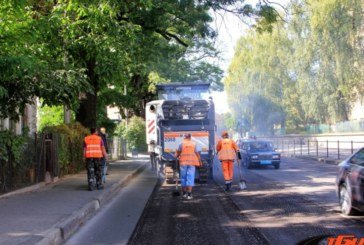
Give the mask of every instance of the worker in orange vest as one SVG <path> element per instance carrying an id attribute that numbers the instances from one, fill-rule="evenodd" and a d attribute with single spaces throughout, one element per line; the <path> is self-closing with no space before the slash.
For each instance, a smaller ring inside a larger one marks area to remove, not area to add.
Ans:
<path id="1" fill-rule="evenodd" d="M 95 128 L 90 128 L 91 135 L 85 137 L 84 142 L 83 154 L 86 161 L 87 173 L 88 175 L 89 189 L 92 190 L 92 183 L 89 182 L 92 181 L 91 177 L 92 173 L 91 172 L 94 168 L 94 173 L 96 177 L 96 185 L 98 189 L 103 189 L 102 178 L 102 161 L 103 157 L 107 162 L 107 155 L 105 147 L 102 138 L 98 134 Z"/>
<path id="2" fill-rule="evenodd" d="M 232 139 L 229 139 L 229 134 L 225 131 L 223 131 L 222 135 L 222 139 L 220 139 L 216 147 L 218 153 L 218 157 L 219 159 L 222 163 L 222 169 L 226 187 L 225 190 L 228 191 L 230 190 L 233 178 L 234 161 L 238 155 L 238 157 L 240 161 L 241 157 L 238 146 L 236 144 Z"/>
<path id="3" fill-rule="evenodd" d="M 178 150 L 176 152 L 175 157 L 179 159 L 180 171 L 180 175 L 182 190 L 183 197 L 188 199 L 192 199 L 192 189 L 194 185 L 195 176 L 195 172 L 196 166 L 202 166 L 201 156 L 197 150 L 196 145 L 191 139 L 191 133 L 185 133 L 183 142 L 179 146 Z"/>

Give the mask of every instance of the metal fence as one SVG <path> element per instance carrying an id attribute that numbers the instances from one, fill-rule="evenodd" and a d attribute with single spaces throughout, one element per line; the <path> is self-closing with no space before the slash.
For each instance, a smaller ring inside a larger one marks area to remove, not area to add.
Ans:
<path id="1" fill-rule="evenodd" d="M 50 177 L 58 176 L 59 167 L 58 162 L 58 153 L 59 135 L 53 134 L 35 134 L 27 138 L 22 148 L 21 154 L 22 156 L 19 162 L 15 162 L 15 160 L 9 152 L 8 161 L 0 161 L 0 193 L 6 192 L 36 183 L 41 182 L 45 180 L 46 172 L 48 172 Z"/>
<path id="2" fill-rule="evenodd" d="M 70 169 L 75 165 L 79 165 L 82 160 L 72 157 L 71 162 L 66 169 L 61 170 L 60 157 L 65 154 L 71 154 L 70 152 L 63 152 L 68 149 L 61 149 L 61 139 L 60 135 L 53 133 L 46 134 L 44 133 L 39 134 L 35 134 L 28 137 L 22 148 L 22 156 L 20 161 L 16 164 L 10 156 L 8 161 L 0 161 L 0 194 L 41 182 L 46 181 L 52 181 L 54 177 L 59 177 L 63 174 L 68 174 Z M 126 141 L 119 137 L 108 138 L 109 154 L 109 159 L 126 159 Z M 79 148 L 74 148 L 72 154 L 77 154 L 82 156 L 82 146 Z"/>
<path id="3" fill-rule="evenodd" d="M 351 155 L 354 152 L 361 147 L 364 147 L 364 141 L 362 142 L 350 140 L 346 141 L 342 140 L 323 140 L 301 139 L 279 138 L 269 139 L 273 144 L 276 149 L 284 155 L 291 156 L 311 156 L 319 158 L 344 159 Z"/>

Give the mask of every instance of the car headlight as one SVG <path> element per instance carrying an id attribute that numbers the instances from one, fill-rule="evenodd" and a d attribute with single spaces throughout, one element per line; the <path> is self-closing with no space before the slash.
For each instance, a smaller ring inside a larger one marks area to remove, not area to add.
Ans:
<path id="1" fill-rule="evenodd" d="M 258 159 L 258 155 L 252 155 L 251 158 L 254 159 Z"/>
<path id="2" fill-rule="evenodd" d="M 280 159 L 280 155 L 273 155 L 272 158 L 275 159 Z"/>

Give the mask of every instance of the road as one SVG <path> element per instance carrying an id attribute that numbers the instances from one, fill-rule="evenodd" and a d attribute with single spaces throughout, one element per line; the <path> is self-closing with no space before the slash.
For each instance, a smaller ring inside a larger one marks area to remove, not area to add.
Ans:
<path id="1" fill-rule="evenodd" d="M 172 196 L 174 186 L 160 183 L 152 194 L 152 189 L 155 178 L 148 173 L 144 173 L 129 187 L 129 191 L 125 191 L 118 196 L 70 240 L 67 244 L 123 244 L 127 243 L 132 244 L 296 244 L 306 239 L 317 236 L 348 234 L 352 234 L 358 237 L 364 237 L 364 216 L 343 217 L 339 212 L 334 182 L 336 171 L 336 166 L 312 161 L 293 158 L 286 158 L 282 160 L 281 169 L 266 168 L 249 170 L 244 169 L 243 173 L 248 182 L 248 190 L 240 191 L 236 185 L 232 192 L 228 193 L 223 192 L 219 162 L 214 165 L 216 183 L 198 184 L 194 190 L 194 198 L 190 200 Z M 139 198 L 134 194 L 136 190 L 141 193 Z M 132 214 L 132 223 L 127 214 Z M 130 196 L 136 196 L 134 202 Z M 143 212 L 143 206 L 146 202 L 147 204 Z M 137 225 L 138 215 L 141 215 Z M 147 201 L 150 193 L 152 197 Z"/>
<path id="2" fill-rule="evenodd" d="M 310 237 L 325 235 L 354 234 L 358 237 L 364 237 L 364 216 L 360 215 L 348 218 L 341 215 L 339 210 L 337 198 L 335 190 L 335 181 L 337 166 L 307 160 L 291 158 L 287 158 L 282 160 L 281 169 L 277 170 L 270 168 L 257 169 L 253 170 L 245 170 L 245 175 L 249 184 L 249 191 L 245 192 L 236 192 L 230 195 L 232 199 L 240 210 L 269 241 L 273 244 L 295 244 Z"/>
<path id="3" fill-rule="evenodd" d="M 155 174 L 148 170 L 145 170 L 133 180 L 125 187 L 121 191 L 118 195 L 113 198 L 111 202 L 102 207 L 100 211 L 70 238 L 66 243 L 70 245 L 97 244 L 127 244 L 129 238 L 132 234 L 135 227 L 142 213 L 145 206 L 157 183 L 157 179 Z"/>

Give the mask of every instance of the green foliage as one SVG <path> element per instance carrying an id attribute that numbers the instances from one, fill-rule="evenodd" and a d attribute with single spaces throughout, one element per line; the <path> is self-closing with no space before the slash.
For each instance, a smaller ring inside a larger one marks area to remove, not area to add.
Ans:
<path id="1" fill-rule="evenodd" d="M 20 163 L 20 161 L 22 158 L 23 146 L 25 142 L 25 137 L 23 136 L 16 135 L 13 133 L 7 130 L 3 130 L 1 131 L 0 132 L 0 160 L 1 164 L 9 164 L 9 161 L 15 166 Z"/>
<path id="2" fill-rule="evenodd" d="M 58 158 L 60 169 L 60 176 L 64 175 L 77 172 L 84 169 L 83 154 L 83 145 L 84 137 L 90 132 L 79 123 L 75 123 L 73 124 L 63 124 L 56 126 L 52 126 L 44 128 L 43 133 L 53 133 L 59 137 L 58 152 Z"/>
<path id="3" fill-rule="evenodd" d="M 156 81 L 147 79 L 151 73 L 158 74 L 159 82 L 165 80 L 182 82 L 200 80 L 212 82 L 214 89 L 222 90 L 221 78 L 223 71 L 207 60 L 218 55 L 213 45 L 216 34 L 209 25 L 212 20 L 210 9 L 222 10 L 226 7 L 233 7 L 240 1 L 169 1 L 149 0 L 127 1 L 58 1 L 26 0 L 18 1 L 4 0 L 0 7 L 0 117 L 17 117 L 24 107 L 35 96 L 41 97 L 46 105 L 66 105 L 76 112 L 76 119 L 88 126 L 95 126 L 98 112 L 105 105 L 113 105 L 129 109 L 136 115 L 141 115 L 144 101 L 154 98 L 153 87 Z M 275 21 L 274 14 L 269 4 L 264 3 L 255 8 L 244 4 L 244 11 L 236 9 L 237 14 L 249 17 L 258 17 L 268 23 Z M 100 101 L 102 106 L 98 106 L 98 97 L 104 98 Z M 124 85 L 128 90 L 124 95 Z"/>
<path id="4" fill-rule="evenodd" d="M 235 117 L 230 113 L 223 113 L 225 114 L 217 115 L 216 118 L 216 123 L 218 127 L 218 131 L 225 131 L 223 130 L 232 131 L 236 131 L 237 129 L 237 122 Z"/>
<path id="5" fill-rule="evenodd" d="M 335 0 L 313 0 L 307 1 L 295 0 L 289 8 L 293 14 L 287 18 L 289 23 L 284 24 L 278 22 L 272 25 L 272 29 L 267 32 L 256 31 L 252 30 L 249 34 L 239 40 L 234 57 L 230 65 L 228 75 L 225 79 L 224 83 L 229 99 L 229 103 L 237 120 L 247 120 L 251 130 L 272 133 L 274 128 L 287 128 L 287 132 L 300 132 L 307 124 L 318 123 L 332 123 L 347 120 L 349 115 L 350 105 L 362 96 L 363 84 L 362 78 L 364 69 L 364 53 L 363 46 L 357 45 L 360 38 L 360 28 L 363 24 L 363 7 L 358 0 L 347 0 L 343 1 Z"/>
<path id="6" fill-rule="evenodd" d="M 64 111 L 63 106 L 52 106 L 54 107 L 46 106 L 42 106 L 44 107 L 39 107 L 37 108 L 39 115 L 39 122 L 38 127 L 39 131 L 42 131 L 44 127 L 55 126 L 62 124 L 64 121 Z"/>
<path id="7" fill-rule="evenodd" d="M 122 136 L 127 141 L 129 150 L 130 149 L 136 149 L 140 152 L 142 151 L 146 151 L 146 142 L 145 122 L 142 118 L 133 116 L 130 120 L 127 125 L 124 123 L 119 124 L 116 131 L 117 134 Z"/>
<path id="8" fill-rule="evenodd" d="M 5 131 L 0 131 L 0 182 L 1 186 L 0 188 L 0 192 L 5 192 L 17 186 L 20 182 L 24 182 L 24 179 L 22 175 L 27 168 L 33 162 L 25 162 L 23 161 L 26 150 L 26 136 L 22 135 L 17 135 L 7 130 L 3 130 Z M 20 181 L 16 180 L 20 177 Z"/>
<path id="9" fill-rule="evenodd" d="M 11 117 L 16 119 L 26 103 L 30 102 L 36 96 L 41 97 L 46 105 L 66 105 L 77 113 L 75 118 L 87 126 L 96 126 L 98 112 L 103 111 L 106 105 L 112 105 L 127 108 L 135 115 L 142 115 L 144 101 L 154 98 L 153 87 L 157 81 L 191 81 L 201 80 L 211 82 L 214 89 L 222 89 L 221 81 L 222 72 L 217 66 L 209 62 L 210 57 L 217 57 L 218 52 L 213 48 L 215 33 L 209 25 L 212 20 L 211 9 L 217 11 L 230 7 L 239 15 L 247 17 L 258 17 L 262 22 L 269 23 L 275 21 L 274 12 L 267 3 L 255 7 L 245 4 L 241 8 L 236 8 L 238 1 L 233 0 L 225 1 L 216 0 L 210 1 L 171 1 L 149 0 L 127 1 L 123 0 L 71 1 L 25 0 L 19 1 L 3 0 L 0 9 L 0 117 Z M 158 80 L 148 79 L 151 73 L 157 74 Z"/>
<path id="10" fill-rule="evenodd" d="M 126 125 L 125 121 L 123 121 L 117 125 L 115 131 L 114 130 L 115 135 L 119 136 L 123 138 L 125 137 L 126 131 Z"/>

